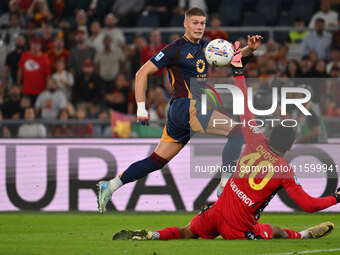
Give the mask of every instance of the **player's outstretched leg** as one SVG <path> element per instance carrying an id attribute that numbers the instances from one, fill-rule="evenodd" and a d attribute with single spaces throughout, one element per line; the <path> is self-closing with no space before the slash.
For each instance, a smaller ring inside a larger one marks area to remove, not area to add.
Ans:
<path id="1" fill-rule="evenodd" d="M 166 163 L 169 161 L 159 156 L 157 153 L 153 152 L 150 156 L 142 160 L 136 162 L 132 164 L 120 175 L 109 181 L 101 181 L 97 184 L 98 190 L 98 195 L 97 199 L 99 212 L 104 214 L 104 210 L 108 202 L 111 198 L 113 193 L 122 186 L 127 183 L 132 182 L 141 178 L 152 172 L 163 168 Z"/>
<path id="2" fill-rule="evenodd" d="M 182 228 L 174 227 L 170 227 L 160 230 L 158 230 L 153 232 L 148 230 L 124 230 L 120 231 L 113 235 L 113 240 L 161 240 L 182 239 L 189 239 L 194 238 L 194 236 L 191 231 L 190 229 L 190 225 L 185 226 L 187 227 Z"/>
<path id="3" fill-rule="evenodd" d="M 296 230 L 286 229 L 282 229 L 278 227 L 271 225 L 273 232 L 273 238 L 295 239 L 312 239 L 319 238 L 325 236 L 329 234 L 333 231 L 334 227 L 334 224 L 330 222 L 325 222 L 315 226 L 307 229 L 300 232 L 294 231 Z"/>

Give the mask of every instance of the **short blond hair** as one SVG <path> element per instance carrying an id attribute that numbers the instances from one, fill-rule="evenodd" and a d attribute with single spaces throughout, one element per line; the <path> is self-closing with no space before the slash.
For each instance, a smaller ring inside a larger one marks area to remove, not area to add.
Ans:
<path id="1" fill-rule="evenodd" d="M 206 16 L 205 12 L 201 9 L 196 7 L 193 7 L 189 9 L 185 12 L 185 18 L 187 19 L 193 16 L 201 16 L 206 17 Z"/>

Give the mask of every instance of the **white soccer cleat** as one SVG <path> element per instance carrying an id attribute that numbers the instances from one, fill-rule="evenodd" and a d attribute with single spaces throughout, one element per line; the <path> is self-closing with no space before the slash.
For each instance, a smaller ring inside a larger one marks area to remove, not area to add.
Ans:
<path id="1" fill-rule="evenodd" d="M 314 238 L 312 239 L 319 238 L 325 236 L 329 234 L 333 231 L 335 226 L 334 225 L 332 222 L 325 222 L 316 226 L 306 229 L 305 232 L 306 230 L 308 234 L 308 238 Z"/>
<path id="2" fill-rule="evenodd" d="M 111 183 L 108 181 L 100 181 L 97 185 L 98 189 L 98 193 L 97 200 L 98 205 L 99 213 L 103 214 L 106 206 L 108 202 L 111 198 L 112 196 L 111 187 Z"/>

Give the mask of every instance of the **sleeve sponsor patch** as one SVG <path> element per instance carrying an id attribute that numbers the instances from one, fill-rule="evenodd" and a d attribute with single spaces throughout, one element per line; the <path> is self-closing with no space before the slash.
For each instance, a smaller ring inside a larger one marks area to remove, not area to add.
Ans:
<path id="1" fill-rule="evenodd" d="M 164 53 L 160 51 L 155 57 L 155 59 L 157 62 L 161 60 L 160 59 L 164 56 Z"/>

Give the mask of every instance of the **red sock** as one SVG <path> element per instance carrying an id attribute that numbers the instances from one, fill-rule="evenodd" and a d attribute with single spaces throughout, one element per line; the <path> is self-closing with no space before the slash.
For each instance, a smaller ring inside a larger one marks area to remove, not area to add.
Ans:
<path id="1" fill-rule="evenodd" d="M 164 229 L 156 231 L 154 232 L 158 232 L 160 236 L 159 235 L 159 240 L 165 240 L 176 239 L 180 239 L 181 235 L 181 232 L 179 228 L 175 227 L 169 227 Z"/>
<path id="2" fill-rule="evenodd" d="M 287 229 L 281 229 L 284 231 L 288 234 L 288 239 L 299 239 L 301 238 L 301 234 L 300 233 L 293 230 Z"/>

